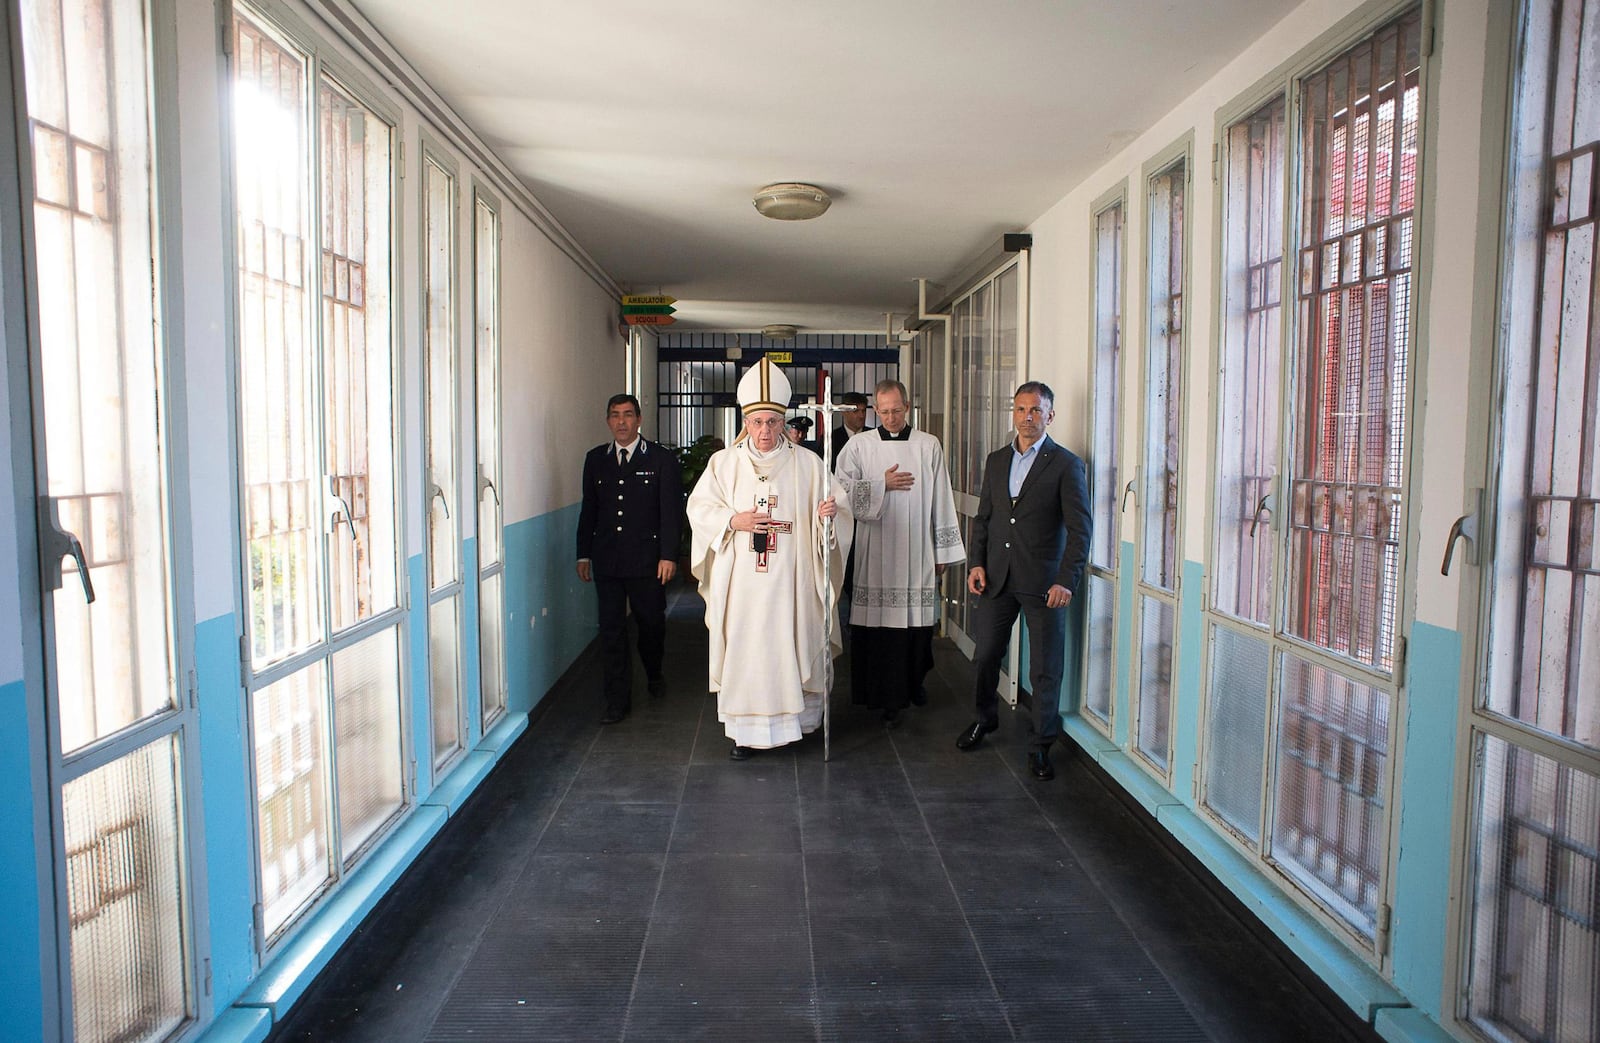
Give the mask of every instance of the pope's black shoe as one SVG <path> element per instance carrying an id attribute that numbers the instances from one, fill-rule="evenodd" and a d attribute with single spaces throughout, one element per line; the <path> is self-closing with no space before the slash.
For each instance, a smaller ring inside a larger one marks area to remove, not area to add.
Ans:
<path id="1" fill-rule="evenodd" d="M 607 707 L 600 720 L 601 725 L 608 725 L 621 722 L 628 714 L 629 709 L 625 707 L 621 708 L 611 707 Z"/>
<path id="2" fill-rule="evenodd" d="M 1047 750 L 1036 750 L 1028 754 L 1028 761 L 1030 769 L 1035 778 L 1044 781 L 1054 780 L 1055 773 Z"/>
<path id="3" fill-rule="evenodd" d="M 735 744 L 730 750 L 729 756 L 731 760 L 742 761 L 751 758 L 757 752 L 752 748 Z"/>
<path id="4" fill-rule="evenodd" d="M 961 750 L 969 750 L 979 747 L 985 735 L 998 729 L 998 721 L 976 721 L 957 738 L 956 745 Z"/>

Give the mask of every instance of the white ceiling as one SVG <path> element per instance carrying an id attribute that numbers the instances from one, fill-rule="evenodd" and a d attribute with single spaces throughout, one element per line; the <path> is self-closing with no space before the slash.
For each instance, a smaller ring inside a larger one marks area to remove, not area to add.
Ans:
<path id="1" fill-rule="evenodd" d="M 885 311 L 903 317 L 916 306 L 915 278 L 949 279 L 1008 231 L 1021 230 L 1295 6 L 1296 0 L 824 0 L 808 3 L 752 3 L 747 0 L 355 0 L 357 6 L 503 159 L 586 250 L 626 290 L 676 296 L 678 329 L 748 330 L 775 321 L 814 331 L 885 329 Z M 833 194 L 833 207 L 814 222 L 779 222 L 760 217 L 749 202 L 756 188 L 774 181 L 814 182 Z"/>

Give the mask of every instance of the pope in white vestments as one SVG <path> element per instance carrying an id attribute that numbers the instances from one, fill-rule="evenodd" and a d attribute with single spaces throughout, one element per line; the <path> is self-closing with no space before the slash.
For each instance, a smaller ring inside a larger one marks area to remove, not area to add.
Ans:
<path id="1" fill-rule="evenodd" d="M 743 761 L 753 750 L 774 748 L 797 740 L 820 725 L 834 658 L 842 647 L 836 625 L 829 641 L 826 633 L 842 582 L 849 545 L 850 520 L 840 488 L 817 455 L 788 441 L 781 433 L 791 389 L 784 375 L 764 358 L 739 383 L 739 399 L 745 415 L 745 436 L 712 457 L 688 499 L 687 514 L 692 530 L 691 568 L 704 598 L 709 639 L 709 687 L 718 695 L 718 715 L 734 745 L 730 757 Z M 830 536 L 824 518 L 835 517 Z"/>
<path id="2" fill-rule="evenodd" d="M 855 561 L 851 610 L 853 702 L 882 710 L 883 720 L 892 724 L 907 705 L 924 703 L 923 681 L 932 666 L 932 632 L 939 619 L 938 578 L 946 566 L 966 557 L 942 447 L 936 437 L 909 427 L 904 385 L 891 380 L 879 383 L 874 400 L 881 427 L 854 435 L 839 456 L 835 474 L 847 492 L 848 507 L 855 521 Z"/>

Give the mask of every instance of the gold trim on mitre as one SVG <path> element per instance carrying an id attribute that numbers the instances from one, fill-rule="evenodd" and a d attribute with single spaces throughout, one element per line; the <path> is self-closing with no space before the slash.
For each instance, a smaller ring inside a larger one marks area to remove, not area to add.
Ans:
<path id="1" fill-rule="evenodd" d="M 756 411 L 769 410 L 783 414 L 787 412 L 789 400 L 792 396 L 791 384 L 785 374 L 764 355 L 740 380 L 737 389 L 737 396 L 743 416 L 747 416 Z"/>

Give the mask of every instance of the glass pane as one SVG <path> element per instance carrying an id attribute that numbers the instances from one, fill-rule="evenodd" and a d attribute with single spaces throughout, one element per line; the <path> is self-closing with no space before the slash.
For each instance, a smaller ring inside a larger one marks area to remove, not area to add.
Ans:
<path id="1" fill-rule="evenodd" d="M 499 335 L 499 216 L 480 199 L 476 204 L 474 281 L 475 287 L 475 319 L 477 452 L 478 462 L 478 552 L 480 568 L 501 561 L 501 498 L 502 472 L 500 452 L 500 413 L 501 405 Z"/>
<path id="2" fill-rule="evenodd" d="M 1270 648 L 1269 641 L 1215 625 L 1211 634 L 1209 683 L 1206 703 L 1205 804 L 1242 835 L 1259 844 L 1263 785 L 1264 750 L 1269 692 Z"/>
<path id="3" fill-rule="evenodd" d="M 1503 435 L 1493 569 L 1489 709 L 1544 731 L 1600 750 L 1600 466 L 1600 404 L 1595 389 L 1600 377 L 1600 309 L 1596 302 L 1596 185 L 1600 180 L 1600 110 L 1594 90 L 1600 19 L 1597 0 L 1528 3 L 1513 134 L 1513 167 L 1506 182 L 1514 188 L 1506 244 Z"/>
<path id="4" fill-rule="evenodd" d="M 501 572 L 481 578 L 479 590 L 480 632 L 480 673 L 482 692 L 482 727 L 485 732 L 506 710 L 506 680 L 504 654 L 504 635 L 503 580 Z"/>
<path id="5" fill-rule="evenodd" d="M 426 436 L 428 515 L 428 561 L 429 589 L 436 589 L 459 578 L 456 527 L 457 456 L 455 423 L 456 365 L 454 214 L 456 196 L 455 179 L 430 159 L 424 162 L 424 261 Z"/>
<path id="6" fill-rule="evenodd" d="M 994 357 L 992 379 L 993 393 L 990 397 L 991 420 L 983 454 L 1007 444 L 1012 429 L 1009 398 L 1018 384 L 1019 273 L 1014 265 L 998 275 L 994 281 L 995 316 L 994 325 Z"/>
<path id="7" fill-rule="evenodd" d="M 1141 597 L 1141 627 L 1137 746 L 1142 753 L 1163 770 L 1167 768 L 1173 677 L 1172 673 L 1176 609 L 1161 598 Z"/>
<path id="8" fill-rule="evenodd" d="M 1280 657 L 1281 680 L 1278 712 L 1272 858 L 1301 886 L 1368 939 L 1374 928 L 1387 831 L 1387 759 L 1390 736 L 1389 694 L 1287 653 Z"/>
<path id="9" fill-rule="evenodd" d="M 308 178 L 311 165 L 307 126 L 307 66 L 303 58 L 238 9 L 234 18 L 234 106 L 239 304 L 240 463 L 243 477 L 252 660 L 256 669 L 317 643 L 324 636 L 321 555 L 325 490 L 317 425 L 318 360 L 311 334 L 312 313 L 307 291 L 313 258 L 307 248 L 312 236 Z"/>
<path id="10" fill-rule="evenodd" d="M 179 748 L 171 734 L 63 786 L 62 793 L 75 1038 L 80 1042 L 161 1040 L 187 1018 L 189 1000 L 183 887 Z"/>
<path id="11" fill-rule="evenodd" d="M 1494 737 L 1483 737 L 1480 749 L 1484 780 L 1476 830 L 1479 873 L 1475 892 L 1471 967 L 1470 1020 L 1493 1037 L 1530 1041 L 1585 1041 L 1600 1038 L 1600 779 Z"/>
<path id="12" fill-rule="evenodd" d="M 330 879 L 330 836 L 327 801 L 329 768 L 327 755 L 325 663 L 318 662 L 255 693 L 253 710 L 258 840 L 264 928 L 270 937 Z"/>
<path id="13" fill-rule="evenodd" d="M 1226 130 L 1225 218 L 1223 234 L 1223 341 L 1218 384 L 1215 529 L 1216 539 L 1212 605 L 1216 611 L 1269 626 L 1270 622 L 1274 544 L 1267 503 L 1279 465 L 1279 380 L 1286 100 L 1281 96 Z"/>
<path id="14" fill-rule="evenodd" d="M 1144 582 L 1165 590 L 1175 590 L 1178 563 L 1177 522 L 1179 493 L 1181 384 L 1183 341 L 1183 305 L 1185 238 L 1185 165 L 1181 162 L 1150 180 L 1148 199 L 1149 226 L 1147 345 L 1145 365 L 1145 429 L 1139 505 L 1141 518 L 1140 575 Z"/>
<path id="15" fill-rule="evenodd" d="M 348 863 L 367 839 L 404 803 L 400 737 L 400 696 L 397 629 L 391 627 L 331 656 L 341 849 Z"/>
<path id="16" fill-rule="evenodd" d="M 320 133 L 322 137 L 322 326 L 328 489 L 334 499 L 324 507 L 338 520 L 328 541 L 333 627 L 338 630 L 397 605 L 397 561 L 392 352 L 389 275 L 390 233 L 390 128 L 325 78 L 318 91 Z"/>
<path id="17" fill-rule="evenodd" d="M 35 284 L 38 290 L 39 392 L 44 424 L 42 475 L 55 524 L 81 540 L 89 575 L 67 559 L 60 588 L 46 598 L 63 753 L 71 752 L 173 704 L 169 647 L 164 464 L 159 409 L 163 361 L 156 328 L 146 44 L 142 5 L 73 0 L 26 0 L 22 5 L 22 38 L 35 173 Z M 84 584 L 92 584 L 95 600 L 89 605 Z"/>
<path id="18" fill-rule="evenodd" d="M 1091 571 L 1087 573 L 1086 685 L 1084 709 L 1103 723 L 1109 723 L 1116 672 L 1115 635 L 1115 580 Z"/>
<path id="19" fill-rule="evenodd" d="M 1119 202 L 1095 216 L 1093 281 L 1095 333 L 1092 394 L 1093 428 L 1089 468 L 1094 526 L 1090 552 L 1091 563 L 1114 574 L 1118 564 L 1119 500 L 1121 492 L 1117 450 L 1120 433 L 1120 363 L 1123 267 L 1123 205 Z"/>
<path id="20" fill-rule="evenodd" d="M 440 764 L 461 745 L 460 710 L 458 597 L 451 597 L 429 606 L 430 692 L 434 764 Z"/>
<path id="21" fill-rule="evenodd" d="M 1298 274 L 1299 335 L 1289 504 L 1289 630 L 1320 647 L 1383 671 L 1392 671 L 1399 596 L 1403 474 L 1408 432 L 1410 326 L 1417 156 L 1422 131 L 1418 106 L 1420 14 L 1412 11 L 1301 83 L 1302 124 L 1297 162 L 1303 193 Z"/>

